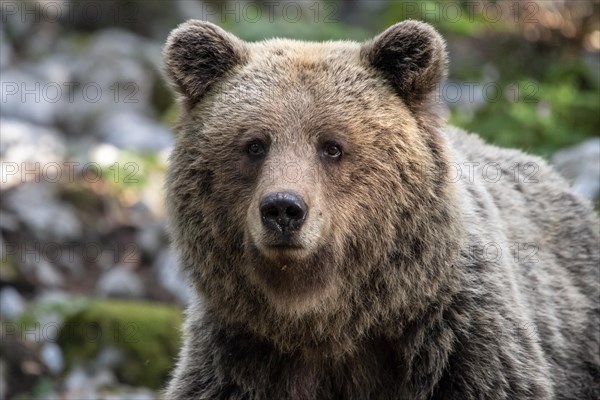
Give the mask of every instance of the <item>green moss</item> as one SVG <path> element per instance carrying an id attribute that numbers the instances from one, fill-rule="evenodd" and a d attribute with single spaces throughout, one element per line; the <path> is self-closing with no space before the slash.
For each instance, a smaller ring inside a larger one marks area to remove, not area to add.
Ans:
<path id="1" fill-rule="evenodd" d="M 180 311 L 174 307 L 152 303 L 116 300 L 92 300 L 87 308 L 71 317 L 66 321 L 59 337 L 59 343 L 64 350 L 67 363 L 71 364 L 94 360 L 101 348 L 108 346 L 114 347 L 124 352 L 124 360 L 114 369 L 121 382 L 133 385 L 139 385 L 157 388 L 163 385 L 171 369 L 180 344 L 182 315 Z"/>

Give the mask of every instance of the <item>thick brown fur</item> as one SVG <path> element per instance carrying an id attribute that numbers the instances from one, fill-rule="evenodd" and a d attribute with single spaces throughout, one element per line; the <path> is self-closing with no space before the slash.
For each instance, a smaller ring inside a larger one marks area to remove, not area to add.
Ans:
<path id="1" fill-rule="evenodd" d="M 371 41 L 311 43 L 280 39 L 246 44 L 209 22 L 190 21 L 173 31 L 164 50 L 168 77 L 181 96 L 183 112 L 177 127 L 177 143 L 171 158 L 167 193 L 173 239 L 197 296 L 187 311 L 184 348 L 165 396 L 170 399 L 411 399 L 597 399 L 600 395 L 599 322 L 598 219 L 588 203 L 574 195 L 542 159 L 486 145 L 480 139 L 445 125 L 433 101 L 433 92 L 444 76 L 446 59 L 443 40 L 432 27 L 414 20 L 399 23 Z M 296 238 L 301 249 L 275 250 L 268 245 L 270 237 L 261 223 L 258 204 L 265 194 L 286 190 L 301 194 L 311 211 Z M 325 158 L 322 144 L 333 142 L 344 150 L 340 159 Z M 248 157 L 248 144 L 258 140 L 267 147 L 263 158 Z M 535 168 L 535 182 L 523 179 L 531 177 L 528 168 Z"/>

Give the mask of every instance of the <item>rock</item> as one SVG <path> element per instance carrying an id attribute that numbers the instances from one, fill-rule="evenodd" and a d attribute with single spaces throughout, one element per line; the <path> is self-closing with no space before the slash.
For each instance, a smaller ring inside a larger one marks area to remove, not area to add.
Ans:
<path id="1" fill-rule="evenodd" d="M 12 214 L 2 210 L 0 210 L 0 229 L 2 230 L 15 232 L 18 229 L 19 225 L 18 219 Z M 0 255 L 3 254 L 4 248 L 0 249 Z"/>
<path id="2" fill-rule="evenodd" d="M 63 291 L 54 289 L 48 290 L 44 288 L 39 288 L 37 296 L 29 307 L 27 317 L 35 321 L 34 326 L 27 330 L 23 337 L 27 340 L 38 344 L 49 343 L 56 343 L 58 339 L 58 334 L 63 327 L 63 323 L 66 316 L 76 313 L 83 307 L 84 303 L 82 299 L 73 297 Z"/>
<path id="3" fill-rule="evenodd" d="M 4 188 L 9 188 L 28 181 L 41 181 L 56 182 L 64 172 L 61 163 L 64 159 L 66 152 L 65 137 L 55 129 L 38 126 L 31 123 L 10 118 L 0 118 L 0 163 L 2 163 L 2 181 Z"/>
<path id="4" fill-rule="evenodd" d="M 161 54 L 161 45 L 154 41 L 149 40 L 144 37 L 123 29 L 115 28 L 109 28 L 97 32 L 92 38 L 86 51 L 92 56 L 101 57 L 108 55 L 114 56 L 120 58 L 132 58 L 137 60 L 148 66 L 158 69 L 162 59 Z"/>
<path id="5" fill-rule="evenodd" d="M 183 20 L 177 5 L 182 2 L 186 3 L 190 1 L 184 0 L 170 2 L 167 8 L 163 2 L 150 2 L 143 0 L 132 0 L 124 2 L 117 0 L 104 0 L 100 2 L 92 0 L 77 0 L 77 7 L 65 7 L 65 11 L 60 20 L 61 25 L 69 29 L 85 31 L 105 30 L 115 26 L 125 28 L 130 31 L 164 40 L 171 29 Z"/>
<path id="6" fill-rule="evenodd" d="M 107 398 L 99 393 L 99 392 L 106 388 L 115 386 L 117 381 L 113 373 L 108 370 L 102 370 L 91 373 L 87 371 L 81 366 L 76 366 L 66 377 L 64 381 L 64 392 L 62 398 L 71 400 L 90 399 L 103 399 Z"/>
<path id="7" fill-rule="evenodd" d="M 9 320 L 15 320 L 22 315 L 26 308 L 26 302 L 16 289 L 10 286 L 6 286 L 0 290 L 0 302 L 1 306 L 0 311 L 0 316 Z"/>
<path id="8" fill-rule="evenodd" d="M 54 129 L 39 126 L 12 118 L 0 118 L 0 124 L 2 131 L 1 146 L 0 155 L 4 162 L 10 161 L 15 162 L 35 161 L 42 162 L 59 161 L 64 157 L 66 149 L 64 136 L 58 131 Z"/>
<path id="9" fill-rule="evenodd" d="M 128 217 L 130 223 L 134 226 L 141 226 L 147 223 L 148 220 L 154 219 L 153 211 L 150 207 L 150 205 L 145 202 L 143 198 L 139 198 L 135 203 L 131 204 L 128 209 L 129 213 Z"/>
<path id="10" fill-rule="evenodd" d="M 20 265 L 21 271 L 24 276 L 31 277 L 33 278 L 35 284 L 47 288 L 54 288 L 62 286 L 64 282 L 63 276 L 58 272 L 54 265 L 49 262 L 38 250 L 39 246 L 39 242 L 31 243 L 27 242 L 20 245 L 16 255 L 17 260 Z"/>
<path id="11" fill-rule="evenodd" d="M 42 258 L 41 258 L 39 262 L 32 267 L 35 269 L 35 274 L 38 281 L 42 286 L 47 287 L 58 287 L 64 285 L 64 278 L 56 269 L 51 263 Z"/>
<path id="12" fill-rule="evenodd" d="M 45 343 L 55 343 L 64 320 L 63 316 L 56 312 L 50 312 L 43 314 L 39 311 L 35 314 L 36 320 L 35 325 L 24 332 L 23 336 L 26 341 L 39 345 Z"/>
<path id="13" fill-rule="evenodd" d="M 170 131 L 155 121 L 139 113 L 127 112 L 119 112 L 109 116 L 100 122 L 98 127 L 99 137 L 118 148 L 144 152 L 155 152 L 173 146 L 173 138 Z"/>
<path id="14" fill-rule="evenodd" d="M 91 378 L 90 383 L 94 388 L 103 388 L 108 387 L 115 384 L 117 380 L 114 375 L 111 371 L 106 369 L 102 369 L 94 374 Z"/>
<path id="15" fill-rule="evenodd" d="M 125 355 L 122 349 L 113 345 L 109 345 L 101 348 L 98 355 L 95 357 L 94 367 L 101 370 L 104 369 L 113 369 L 117 367 L 125 361 Z"/>
<path id="16" fill-rule="evenodd" d="M 81 391 L 87 387 L 89 387 L 88 383 L 89 379 L 85 371 L 81 366 L 78 366 L 69 372 L 65 378 L 64 382 L 64 386 L 66 390 L 70 392 L 77 391 Z"/>
<path id="17" fill-rule="evenodd" d="M 41 95 L 45 100 L 53 102 L 55 98 L 62 100 L 69 97 L 69 87 L 68 83 L 75 79 L 74 73 L 75 71 L 72 57 L 68 54 L 63 54 L 59 53 L 46 56 L 34 62 L 29 60 L 24 63 L 19 65 L 20 69 L 31 72 L 35 76 L 40 78 Z"/>
<path id="18" fill-rule="evenodd" d="M 0 109 L 0 115 L 7 117 L 11 117 L 35 123 L 41 125 L 54 125 L 61 106 L 61 101 L 60 97 L 56 98 L 57 89 L 54 82 L 45 76 L 32 73 L 24 69 L 13 69 L 3 70 L 0 76 L 0 84 L 2 88 L 2 106 Z M 36 112 L 31 112 L 34 104 Z"/>
<path id="19" fill-rule="evenodd" d="M 161 75 L 159 66 L 161 61 L 161 49 L 160 45 L 124 30 L 112 28 L 100 31 L 90 36 L 89 41 L 82 47 L 80 35 L 73 34 L 60 40 L 56 47 L 60 54 L 48 58 L 58 60 L 69 67 L 75 84 L 72 88 L 70 98 L 65 97 L 65 101 L 57 119 L 73 137 L 79 137 L 83 132 L 95 131 L 95 125 L 117 111 L 127 111 L 141 113 L 152 111 L 152 102 L 155 86 L 161 84 Z"/>
<path id="20" fill-rule="evenodd" d="M 572 183 L 572 187 L 575 192 L 593 201 L 600 195 L 600 138 L 592 138 L 578 145 L 556 152 L 552 158 L 552 162 L 558 171 L 567 179 Z"/>
<path id="21" fill-rule="evenodd" d="M 121 151 L 113 145 L 106 143 L 100 143 L 100 144 L 92 146 L 88 153 L 88 158 L 105 168 L 113 166 L 118 162 L 120 155 Z"/>
<path id="22" fill-rule="evenodd" d="M 115 400 L 119 400 L 122 398 L 126 398 L 130 400 L 155 400 L 159 397 L 149 389 L 145 388 L 131 388 L 133 389 L 124 390 L 122 396 L 115 397 Z"/>
<path id="23" fill-rule="evenodd" d="M 53 257 L 52 261 L 59 267 L 61 271 L 67 274 L 67 276 L 79 278 L 82 277 L 85 272 L 85 264 L 86 260 L 82 257 L 81 252 L 77 251 L 77 245 L 65 244 L 62 248 L 58 256 L 51 256 Z M 91 256 L 90 260 L 94 260 Z"/>
<path id="24" fill-rule="evenodd" d="M 116 82 L 121 83 L 133 83 L 137 84 L 136 91 L 129 90 L 125 95 L 129 94 L 129 100 L 136 100 L 135 102 L 127 101 L 121 102 L 126 106 L 139 103 L 139 110 L 143 110 L 151 95 L 154 82 L 162 78 L 160 68 L 162 61 L 162 53 L 160 44 L 151 41 L 127 31 L 119 29 L 107 29 L 98 32 L 93 36 L 85 53 L 87 63 L 81 70 L 82 76 L 104 85 L 111 85 Z"/>
<path id="25" fill-rule="evenodd" d="M 104 273 L 97 285 L 97 291 L 101 296 L 108 297 L 139 298 L 144 295 L 144 287 L 142 282 L 138 275 L 133 272 L 125 266 L 119 265 Z"/>
<path id="26" fill-rule="evenodd" d="M 58 194 L 56 185 L 49 182 L 41 183 L 29 183 L 16 187 L 4 194 L 4 200 L 7 208 L 15 213 L 18 219 L 24 223 L 30 231 L 34 233 L 39 239 L 55 242 L 81 239 L 82 227 L 72 206 L 57 199 Z"/>
<path id="27" fill-rule="evenodd" d="M 29 2 L 2 2 L 2 20 L 1 24 L 3 29 L 2 33 L 6 35 L 13 45 L 18 48 L 20 57 L 34 59 L 50 52 L 53 43 L 58 35 L 61 33 L 57 26 L 49 21 L 52 17 L 48 18 L 35 12 L 41 8 Z"/>
<path id="28" fill-rule="evenodd" d="M 75 307 L 79 307 L 75 303 L 81 302 L 75 298 L 68 293 L 62 290 L 52 289 L 47 290 L 39 291 L 36 297 L 36 303 L 45 304 L 51 304 L 59 307 L 62 309 Z"/>
<path id="29" fill-rule="evenodd" d="M 3 2 L 2 7 L 2 29 L 2 35 L 8 35 L 14 41 L 15 37 L 26 35 L 35 22 L 33 18 L 23 18 L 23 14 L 19 12 L 19 8 L 14 9 L 10 13 L 10 6 L 6 10 Z"/>
<path id="30" fill-rule="evenodd" d="M 154 260 L 156 256 L 161 249 L 167 243 L 167 237 L 165 221 L 156 221 L 146 220 L 136 235 L 136 241 L 145 255 Z"/>
<path id="31" fill-rule="evenodd" d="M 161 251 L 156 260 L 153 266 L 155 272 L 161 285 L 174 296 L 182 305 L 188 305 L 192 294 L 191 288 L 185 278 L 183 271 L 180 269 L 176 252 L 172 248 L 168 248 Z"/>
<path id="32" fill-rule="evenodd" d="M 40 354 L 41 361 L 45 364 L 48 369 L 53 375 L 57 375 L 62 371 L 64 367 L 64 363 L 62 351 L 56 343 L 48 342 L 41 347 Z"/>
<path id="33" fill-rule="evenodd" d="M 16 13 L 22 17 L 18 18 L 22 24 L 24 19 L 33 22 L 30 28 L 19 37 L 15 37 L 15 42 L 20 43 L 21 53 L 24 59 L 33 60 L 37 60 L 52 54 L 54 46 L 56 42 L 63 32 L 55 21 L 53 17 L 47 14 L 35 16 L 30 13 L 29 16 L 23 18 L 23 13 Z M 52 4 L 45 1 L 36 0 L 39 3 Z"/>

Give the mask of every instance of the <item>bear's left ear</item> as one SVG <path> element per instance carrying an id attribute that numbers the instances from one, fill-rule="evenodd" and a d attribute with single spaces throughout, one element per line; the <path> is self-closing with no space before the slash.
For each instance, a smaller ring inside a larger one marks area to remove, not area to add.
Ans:
<path id="1" fill-rule="evenodd" d="M 183 94 L 190 104 L 200 101 L 209 89 L 218 81 L 230 72 L 233 68 L 246 62 L 249 56 L 247 47 L 243 41 L 210 22 L 197 20 L 191 20 L 182 24 L 170 34 L 163 51 L 166 68 L 166 76 L 177 91 Z"/>
<path id="2" fill-rule="evenodd" d="M 433 91 L 446 75 L 446 61 L 445 42 L 438 32 L 428 24 L 413 20 L 407 20 L 394 25 L 373 39 L 363 44 L 360 52 L 361 58 L 377 70 L 381 72 L 392 85 L 400 96 L 410 102 L 418 102 Z"/>

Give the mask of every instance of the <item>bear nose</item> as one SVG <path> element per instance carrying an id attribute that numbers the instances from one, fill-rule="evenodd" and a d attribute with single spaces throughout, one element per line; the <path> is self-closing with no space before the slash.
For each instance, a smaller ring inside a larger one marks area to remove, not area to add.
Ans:
<path id="1" fill-rule="evenodd" d="M 308 208 L 302 197 L 295 193 L 289 192 L 279 192 L 265 196 L 262 200 L 260 206 L 260 211 L 263 223 L 267 228 L 284 233 L 291 230 L 296 230 L 302 226 L 308 212 Z"/>

